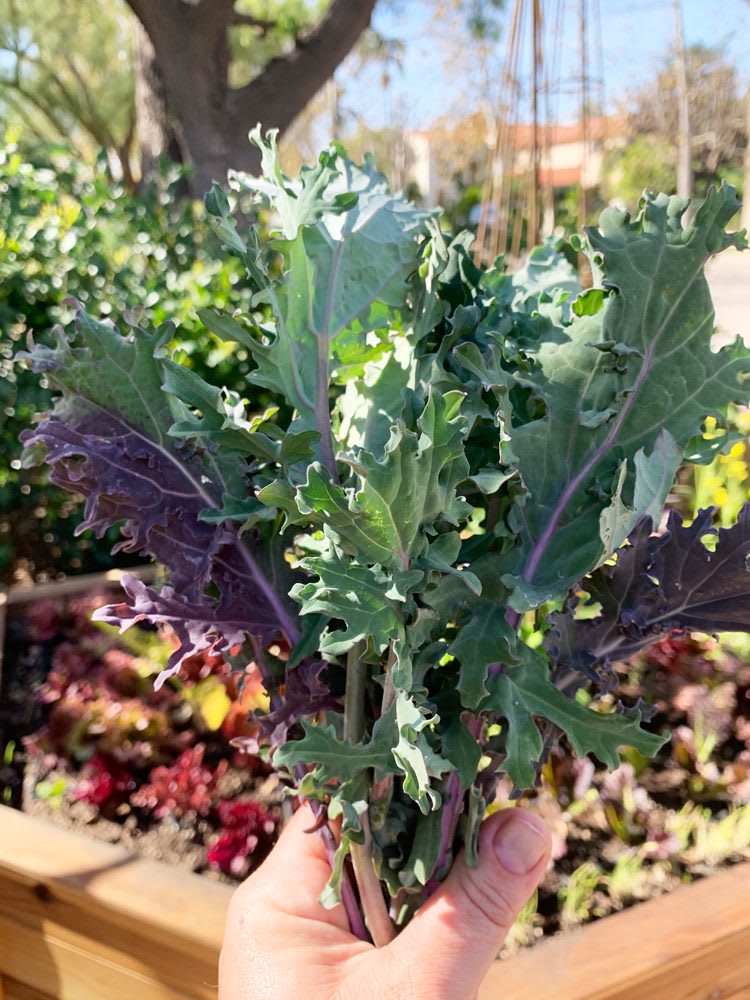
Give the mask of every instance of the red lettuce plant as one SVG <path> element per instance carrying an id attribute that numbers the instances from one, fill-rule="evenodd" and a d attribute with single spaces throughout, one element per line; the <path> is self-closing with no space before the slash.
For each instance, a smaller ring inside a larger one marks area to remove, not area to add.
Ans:
<path id="1" fill-rule="evenodd" d="M 222 800 L 217 804 L 216 811 L 221 827 L 218 839 L 209 849 L 206 856 L 209 865 L 228 875 L 241 877 L 248 873 L 251 858 L 254 865 L 259 864 L 269 853 L 274 843 L 276 827 L 276 820 L 262 804 L 250 801 L 232 800 Z"/>
<path id="2" fill-rule="evenodd" d="M 115 759 L 102 754 L 95 754 L 83 767 L 73 792 L 73 798 L 94 806 L 100 810 L 119 805 L 126 801 L 136 785 L 135 777 L 131 769 Z"/>
<path id="3" fill-rule="evenodd" d="M 392 194 L 370 161 L 359 167 L 331 150 L 295 181 L 283 176 L 274 143 L 254 135 L 262 153 L 263 177 L 233 179 L 270 209 L 276 230 L 267 244 L 250 225 L 236 226 L 227 194 L 215 187 L 206 201 L 228 253 L 240 258 L 255 296 L 247 315 L 200 314 L 208 329 L 254 361 L 244 396 L 206 383 L 170 356 L 171 326 L 125 333 L 78 310 L 75 330 L 30 351 L 30 363 L 59 394 L 51 412 L 25 438 L 27 460 L 49 462 L 53 482 L 86 496 L 85 525 L 98 533 L 119 522 L 126 550 L 147 552 L 169 568 L 170 583 L 159 590 L 128 579 L 127 600 L 100 613 L 124 629 L 139 621 L 170 622 L 180 640 L 160 683 L 200 651 L 227 654 L 245 645 L 261 669 L 270 711 L 257 718 L 257 738 L 314 805 L 333 868 L 325 902 L 343 901 L 355 934 L 386 942 L 442 880 L 461 844 L 472 864 L 485 804 L 504 775 L 520 790 L 533 784 L 561 733 L 573 750 L 616 768 L 622 744 L 653 755 L 666 738 L 648 730 L 646 705 L 618 696 L 614 662 L 673 632 L 747 629 L 750 621 L 750 508 L 706 546 L 714 512 L 702 511 L 691 526 L 672 513 L 663 533 L 653 534 L 680 463 L 707 461 L 732 439 L 701 436 L 708 416 L 722 422 L 729 404 L 745 401 L 750 355 L 739 342 L 712 354 L 713 309 L 702 268 L 712 255 L 745 239 L 725 230 L 739 205 L 730 187 L 712 191 L 685 221 L 684 199 L 646 195 L 637 218 L 610 208 L 574 247 L 590 255 L 596 287 L 582 292 L 568 263 L 550 247 L 536 249 L 521 273 L 472 265 L 467 233 L 448 242 L 435 216 Z M 532 648 L 518 629 L 524 622 L 550 623 L 543 648 Z M 261 413 L 252 401 L 259 386 L 276 401 Z M 596 614 L 579 615 L 574 598 L 585 591 Z M 341 817 L 338 842 L 327 824 Z"/>
<path id="4" fill-rule="evenodd" d="M 151 770 L 148 781 L 140 786 L 130 797 L 131 804 L 152 813 L 155 818 L 160 819 L 166 816 L 180 817 L 192 815 L 207 817 L 217 799 L 217 784 L 227 770 L 228 762 L 223 759 L 213 766 L 204 762 L 205 746 L 200 743 L 182 752 L 173 765 L 158 765 Z"/>

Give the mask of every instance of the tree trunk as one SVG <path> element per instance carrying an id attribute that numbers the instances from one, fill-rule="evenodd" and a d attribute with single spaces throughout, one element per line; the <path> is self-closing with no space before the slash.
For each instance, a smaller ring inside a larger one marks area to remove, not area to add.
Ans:
<path id="1" fill-rule="evenodd" d="M 143 46 L 143 63 L 138 62 L 138 76 L 145 100 L 137 106 L 146 113 L 144 154 L 152 158 L 164 151 L 166 110 L 176 124 L 184 160 L 192 166 L 191 192 L 199 198 L 210 188 L 212 181 L 225 182 L 228 168 L 256 171 L 259 164 L 258 152 L 248 143 L 247 134 L 259 122 L 266 128 L 285 130 L 332 74 L 369 23 L 376 0 L 333 0 L 317 25 L 299 37 L 292 52 L 271 61 L 258 77 L 240 89 L 230 89 L 228 79 L 230 58 L 229 29 L 233 24 L 254 23 L 251 17 L 234 11 L 234 0 L 126 0 L 144 28 L 154 55 L 148 59 L 149 49 Z M 152 81 L 161 79 L 165 101 Z M 151 72 L 151 85 L 146 77 Z"/>
<path id="2" fill-rule="evenodd" d="M 184 153 L 168 113 L 164 84 L 151 40 L 140 21 L 136 17 L 133 21 L 133 40 L 135 60 L 135 88 L 137 136 L 141 162 L 141 177 L 146 179 L 152 176 L 159 158 L 164 157 L 178 163 L 184 162 Z"/>

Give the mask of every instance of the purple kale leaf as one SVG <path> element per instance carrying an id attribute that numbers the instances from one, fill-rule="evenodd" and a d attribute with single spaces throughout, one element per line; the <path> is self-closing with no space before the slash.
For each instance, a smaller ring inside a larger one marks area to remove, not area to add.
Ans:
<path id="1" fill-rule="evenodd" d="M 256 714 L 255 719 L 258 725 L 258 737 L 238 737 L 233 744 L 251 753 L 258 753 L 263 745 L 273 751 L 289 739 L 292 728 L 302 719 L 330 710 L 341 710 L 341 699 L 336 698 L 323 674 L 330 666 L 325 661 L 310 658 L 293 667 L 287 667 L 284 674 L 283 694 L 278 684 L 269 686 L 271 709 L 266 715 Z"/>
<path id="2" fill-rule="evenodd" d="M 671 511 L 664 534 L 652 535 L 650 518 L 644 519 L 631 534 L 628 546 L 619 551 L 616 565 L 601 567 L 582 582 L 582 588 L 602 607 L 598 616 L 592 619 L 575 619 L 572 606 L 552 617 L 546 645 L 558 677 L 574 668 L 596 679 L 606 673 L 610 664 L 626 658 L 670 632 L 702 631 L 712 633 L 724 631 L 750 631 L 750 572 L 747 565 L 750 552 L 750 502 L 743 507 L 734 526 L 716 531 L 712 524 L 715 508 L 702 510 L 688 527 L 677 512 Z M 703 541 L 709 535 L 716 539 L 711 549 Z"/>
<path id="3" fill-rule="evenodd" d="M 53 388 L 60 392 L 52 412 L 35 428 L 23 433 L 27 462 L 43 458 L 50 467 L 53 482 L 86 498 L 85 517 L 80 530 L 91 528 L 100 535 L 119 522 L 124 539 L 116 547 L 150 555 L 169 569 L 171 585 L 159 594 L 130 579 L 126 589 L 131 602 L 105 609 L 102 618 L 126 626 L 142 619 L 173 624 L 182 644 L 171 660 L 167 673 L 173 673 L 187 656 L 209 646 L 221 651 L 241 643 L 248 634 L 265 642 L 282 634 L 293 644 L 297 637 L 296 615 L 273 583 L 284 576 L 283 567 L 273 567 L 258 530 L 242 536 L 235 525 L 216 516 L 203 520 L 205 511 L 220 511 L 228 498 L 251 492 L 244 456 L 230 452 L 220 457 L 204 435 L 198 448 L 193 441 L 171 438 L 169 428 L 191 416 L 187 404 L 165 390 L 161 340 L 138 329 L 125 338 L 110 323 L 98 323 L 79 311 L 74 335 L 69 338 L 60 330 L 56 347 L 35 346 L 28 357 L 33 368 L 45 374 Z"/>

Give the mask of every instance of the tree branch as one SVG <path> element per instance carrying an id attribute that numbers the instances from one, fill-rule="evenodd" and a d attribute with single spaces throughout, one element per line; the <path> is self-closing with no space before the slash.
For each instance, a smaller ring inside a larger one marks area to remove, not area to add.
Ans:
<path id="1" fill-rule="evenodd" d="M 275 127 L 284 130 L 330 77 L 352 48 L 364 30 L 369 25 L 376 0 L 331 0 L 326 12 L 317 24 L 300 35 L 293 50 L 287 55 L 273 59 L 259 75 L 247 85 L 231 92 L 229 96 L 230 112 L 238 145 L 244 159 L 246 155 L 246 134 L 260 116 L 265 127 Z"/>

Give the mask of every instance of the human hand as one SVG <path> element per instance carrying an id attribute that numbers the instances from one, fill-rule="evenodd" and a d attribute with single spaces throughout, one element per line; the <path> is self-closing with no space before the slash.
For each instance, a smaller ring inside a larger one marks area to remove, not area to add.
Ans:
<path id="1" fill-rule="evenodd" d="M 391 944 L 379 949 L 353 936 L 342 905 L 327 911 L 317 901 L 331 871 L 320 836 L 305 832 L 316 823 L 307 804 L 295 813 L 267 861 L 236 890 L 230 905 L 219 971 L 219 1000 L 417 1000 L 472 1000 L 518 913 L 543 877 L 550 855 L 550 834 L 539 817 L 517 808 L 500 811 L 485 821 L 480 831 L 479 867 L 469 868 L 460 856 L 444 883 Z"/>

